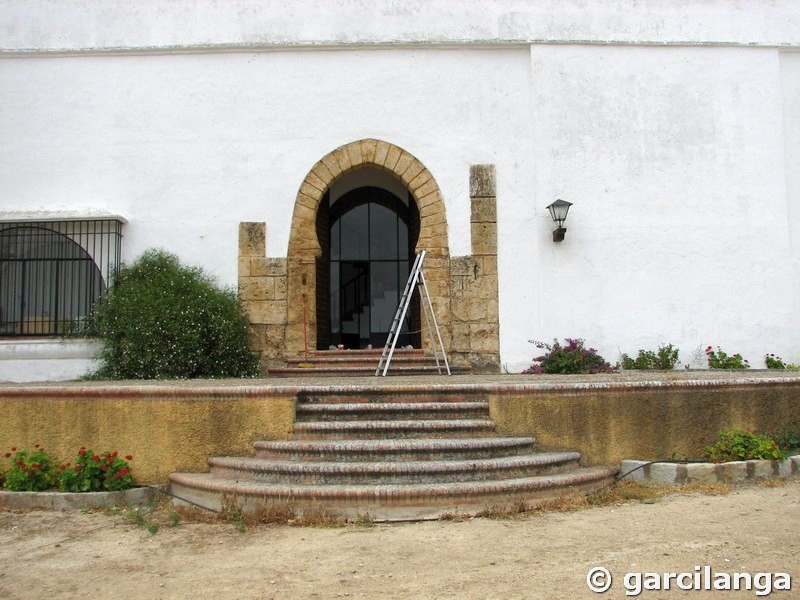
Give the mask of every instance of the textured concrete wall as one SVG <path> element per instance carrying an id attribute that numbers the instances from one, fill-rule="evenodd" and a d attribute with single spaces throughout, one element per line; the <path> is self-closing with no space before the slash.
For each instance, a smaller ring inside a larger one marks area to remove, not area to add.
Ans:
<path id="1" fill-rule="evenodd" d="M 703 446 L 713 442 L 722 430 L 738 427 L 762 431 L 779 430 L 793 422 L 800 422 L 800 383 L 759 383 L 750 385 L 737 385 L 733 383 L 685 382 L 664 385 L 610 384 L 588 385 L 571 389 L 566 386 L 533 386 L 526 391 L 508 389 L 495 393 L 490 400 L 490 411 L 499 431 L 504 434 L 534 436 L 539 450 L 578 450 L 587 464 L 615 465 L 625 458 L 652 460 L 670 458 L 674 452 L 678 457 L 701 458 Z"/>
<path id="2" fill-rule="evenodd" d="M 291 434 L 294 418 L 294 396 L 290 394 L 238 391 L 234 388 L 207 388 L 201 391 L 177 387 L 115 385 L 105 388 L 101 386 L 66 388 L 0 388 L 0 449 L 4 454 L 12 447 L 29 448 L 38 443 L 59 460 L 73 460 L 82 445 L 99 452 L 115 450 L 135 457 L 131 464 L 136 481 L 140 483 L 164 483 L 168 474 L 178 470 L 207 471 L 207 458 L 219 455 L 252 455 L 254 440 L 287 439 Z"/>

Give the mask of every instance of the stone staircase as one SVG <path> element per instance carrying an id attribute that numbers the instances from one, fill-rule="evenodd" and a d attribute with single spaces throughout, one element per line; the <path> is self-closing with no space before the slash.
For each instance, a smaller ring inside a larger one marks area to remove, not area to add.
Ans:
<path id="1" fill-rule="evenodd" d="M 309 377 L 374 376 L 380 360 L 383 348 L 364 350 L 330 350 L 309 352 L 309 357 L 293 358 L 287 360 L 287 367 L 269 368 L 269 375 L 273 377 Z M 438 368 L 434 357 L 419 349 L 395 349 L 387 375 L 419 375 L 447 373 L 441 355 Z M 464 374 L 470 370 L 451 365 L 451 374 Z"/>
<path id="2" fill-rule="evenodd" d="M 214 510 L 220 510 L 225 502 L 235 501 L 245 511 L 254 511 L 271 503 L 290 502 L 295 511 L 322 509 L 351 520 L 365 514 L 376 520 L 434 519 L 445 513 L 475 513 L 488 506 L 510 506 L 521 498 L 533 504 L 575 491 L 586 492 L 612 481 L 618 470 L 604 467 L 582 468 L 577 452 L 533 452 L 534 439 L 526 437 L 504 437 L 496 434 L 486 400 L 435 389 L 424 398 L 399 391 L 376 388 L 374 393 L 301 393 L 298 399 L 293 439 L 284 441 L 257 441 L 254 457 L 216 457 L 209 459 L 210 473 L 177 473 L 170 475 L 170 493 L 177 498 Z"/>

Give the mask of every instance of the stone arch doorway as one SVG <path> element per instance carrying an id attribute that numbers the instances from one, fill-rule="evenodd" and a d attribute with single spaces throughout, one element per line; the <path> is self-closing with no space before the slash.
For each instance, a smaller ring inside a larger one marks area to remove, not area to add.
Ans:
<path id="1" fill-rule="evenodd" d="M 349 178 L 355 181 L 366 173 L 387 177 L 406 191 L 409 207 L 418 214 L 418 232 L 413 252 L 427 250 L 425 268 L 426 278 L 433 306 L 445 343 L 450 340 L 450 259 L 444 203 L 437 183 L 425 166 L 411 154 L 396 146 L 380 140 L 368 139 L 353 142 L 337 148 L 317 162 L 304 179 L 296 199 L 287 254 L 287 321 L 285 341 L 286 357 L 299 356 L 306 348 L 327 347 L 319 332 L 325 329 L 325 310 L 321 305 L 326 293 L 319 293 L 319 286 L 330 286 L 325 280 L 324 271 L 330 264 L 322 249 L 330 243 L 325 238 L 325 226 L 330 227 L 330 214 L 326 224 L 325 216 L 330 206 L 331 191 Z M 422 336 L 422 348 L 428 348 L 431 341 Z M 382 190 L 391 185 L 381 185 Z"/>

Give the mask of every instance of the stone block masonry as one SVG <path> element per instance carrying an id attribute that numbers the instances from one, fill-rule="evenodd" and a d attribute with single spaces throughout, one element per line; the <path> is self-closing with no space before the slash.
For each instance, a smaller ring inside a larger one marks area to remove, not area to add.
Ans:
<path id="1" fill-rule="evenodd" d="M 471 256 L 453 257 L 450 270 L 452 339 L 451 352 L 455 362 L 468 363 L 475 373 L 499 373 L 499 313 L 497 263 L 496 182 L 495 165 L 471 165 L 470 172 L 471 229 Z"/>
<path id="2" fill-rule="evenodd" d="M 286 258 L 266 258 L 266 224 L 262 222 L 246 222 L 240 224 L 239 235 L 239 297 L 240 303 L 251 324 L 251 348 L 260 354 L 262 371 L 272 366 L 283 364 L 286 329 L 288 315 L 287 294 L 288 268 Z"/>
<path id="3" fill-rule="evenodd" d="M 800 475 L 800 456 L 792 456 L 782 462 L 775 460 L 759 460 L 739 461 L 715 464 L 711 463 L 690 463 L 686 464 L 666 462 L 662 463 L 637 460 L 622 460 L 620 473 L 625 480 L 648 484 L 669 485 L 699 484 L 704 485 L 749 483 L 774 478 L 786 478 Z"/>
<path id="4" fill-rule="evenodd" d="M 499 312 L 498 291 L 496 182 L 494 165 L 472 165 L 469 175 L 471 210 L 471 255 L 450 258 L 444 201 L 434 178 L 421 162 L 404 150 L 379 140 L 362 140 L 338 148 L 317 162 L 301 185 L 295 205 L 287 258 L 266 258 L 266 224 L 262 222 L 240 223 L 238 284 L 240 303 L 251 324 L 253 350 L 260 354 L 262 371 L 266 373 L 271 367 L 284 366 L 287 358 L 301 357 L 306 343 L 312 351 L 317 345 L 317 262 L 321 254 L 316 228 L 317 211 L 326 191 L 336 178 L 356 168 L 369 167 L 388 171 L 406 183 L 419 208 L 420 226 L 416 251 L 426 250 L 425 276 L 445 347 L 454 365 L 471 367 L 474 373 L 499 373 Z M 423 331 L 423 348 L 431 348 L 432 342 Z"/>

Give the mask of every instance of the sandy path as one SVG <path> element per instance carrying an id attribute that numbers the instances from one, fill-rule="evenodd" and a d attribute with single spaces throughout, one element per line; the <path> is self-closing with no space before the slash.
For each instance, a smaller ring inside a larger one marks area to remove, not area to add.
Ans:
<path id="1" fill-rule="evenodd" d="M 652 504 L 636 503 L 565 513 L 550 513 L 502 522 L 488 519 L 340 528 L 254 527 L 241 534 L 230 524 L 182 523 L 153 535 L 123 517 L 102 513 L 0 512 L 0 598 L 32 600 L 42 598 L 171 598 L 212 599 L 365 597 L 370 598 L 486 598 L 565 599 L 626 597 L 622 579 L 628 571 L 693 572 L 695 567 L 708 565 L 716 571 L 789 572 L 795 590 L 775 592 L 770 598 L 800 598 L 800 480 L 778 487 L 747 487 L 722 496 L 687 494 L 668 496 Z M 756 598 L 755 592 L 696 592 L 676 591 L 643 591 L 639 598 L 687 598 L 691 597 Z M 612 591 L 601 596 L 587 590 L 586 571 L 599 564 L 617 576 Z"/>

